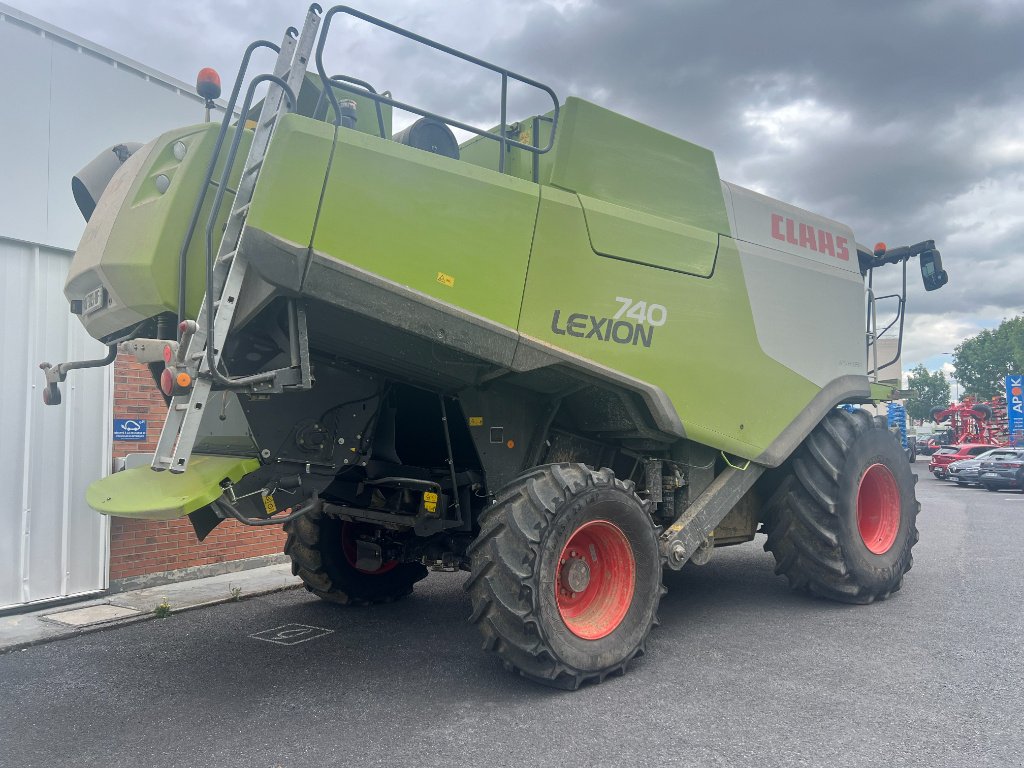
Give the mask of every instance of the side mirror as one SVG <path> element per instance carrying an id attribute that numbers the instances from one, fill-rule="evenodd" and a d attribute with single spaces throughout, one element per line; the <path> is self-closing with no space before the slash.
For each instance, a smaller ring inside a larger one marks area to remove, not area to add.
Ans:
<path id="1" fill-rule="evenodd" d="M 948 281 L 948 274 L 943 270 L 941 258 L 939 251 L 935 249 L 921 252 L 919 257 L 922 280 L 926 291 L 933 291 L 938 289 L 945 285 Z"/>

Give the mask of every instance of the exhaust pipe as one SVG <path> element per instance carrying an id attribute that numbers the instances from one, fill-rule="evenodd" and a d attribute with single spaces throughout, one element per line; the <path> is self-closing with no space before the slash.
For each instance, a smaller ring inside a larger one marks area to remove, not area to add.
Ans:
<path id="1" fill-rule="evenodd" d="M 129 142 L 115 145 L 105 150 L 78 172 L 72 179 L 72 191 L 77 205 L 85 220 L 89 221 L 103 192 L 121 165 L 143 145 L 137 142 Z"/>

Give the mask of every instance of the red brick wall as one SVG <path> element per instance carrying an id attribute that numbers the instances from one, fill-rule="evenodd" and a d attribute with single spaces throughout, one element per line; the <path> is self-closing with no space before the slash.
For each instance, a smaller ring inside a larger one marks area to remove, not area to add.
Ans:
<path id="1" fill-rule="evenodd" d="M 111 546 L 110 579 L 113 580 L 264 555 L 281 553 L 285 537 L 279 526 L 252 528 L 232 520 L 221 523 L 202 543 L 198 543 L 189 520 L 183 519 L 162 522 L 113 518 L 111 528 Z"/>
<path id="2" fill-rule="evenodd" d="M 113 518 L 111 526 L 111 544 L 110 579 L 113 580 L 264 555 L 281 553 L 285 536 L 279 527 L 252 528 L 234 521 L 227 521 L 218 526 L 202 544 L 197 541 L 188 518 L 164 522 Z M 139 442 L 114 442 L 113 455 L 117 458 L 128 453 L 153 452 L 166 414 L 166 408 L 147 367 L 120 355 L 114 365 L 114 418 L 146 419 L 147 423 L 147 440 Z"/>

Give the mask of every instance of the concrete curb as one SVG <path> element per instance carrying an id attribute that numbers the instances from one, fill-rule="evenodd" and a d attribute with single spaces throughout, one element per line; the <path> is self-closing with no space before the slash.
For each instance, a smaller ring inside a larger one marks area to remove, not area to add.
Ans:
<path id="1" fill-rule="evenodd" d="M 0 656 L 44 644 L 158 618 L 153 609 L 165 602 L 170 605 L 168 618 L 178 613 L 233 602 L 239 602 L 260 596 L 298 588 L 302 582 L 291 575 L 288 564 L 276 564 L 239 572 L 233 572 L 187 582 L 180 582 L 110 595 L 100 599 L 87 600 L 71 605 L 51 606 L 32 613 L 24 613 L 0 618 Z M 58 624 L 51 617 L 70 611 L 100 605 L 109 605 L 137 610 L 139 614 L 93 623 L 78 627 Z"/>

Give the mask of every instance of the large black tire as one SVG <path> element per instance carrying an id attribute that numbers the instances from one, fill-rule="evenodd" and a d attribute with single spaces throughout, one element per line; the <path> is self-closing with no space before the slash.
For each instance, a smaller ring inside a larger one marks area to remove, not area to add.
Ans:
<path id="1" fill-rule="evenodd" d="M 995 415 L 993 409 L 988 403 L 976 403 L 971 410 L 982 420 L 987 421 L 991 421 Z"/>
<path id="2" fill-rule="evenodd" d="M 634 492 L 632 484 L 617 480 L 610 469 L 593 470 L 581 464 L 565 463 L 535 468 L 508 485 L 481 517 L 481 532 L 470 548 L 472 574 L 466 585 L 474 608 L 470 618 L 484 636 L 483 648 L 497 653 L 507 667 L 528 678 L 558 688 L 575 689 L 587 682 L 602 682 L 608 675 L 623 673 L 631 660 L 644 652 L 647 636 L 657 621 L 657 608 L 664 591 L 656 528 L 644 504 Z M 572 578 L 582 570 L 587 573 L 583 581 Z"/>
<path id="3" fill-rule="evenodd" d="M 284 551 L 292 560 L 292 573 L 300 577 L 308 591 L 329 602 L 348 605 L 366 605 L 390 602 L 411 594 L 414 584 L 427 576 L 427 569 L 420 563 L 385 563 L 377 572 L 367 572 L 356 568 L 345 551 L 346 534 L 351 534 L 359 524 L 346 523 L 336 518 L 322 515 L 314 512 L 285 524 L 287 535 Z"/>
<path id="4" fill-rule="evenodd" d="M 912 549 L 919 537 L 915 521 L 920 508 L 914 493 L 915 480 L 898 440 L 887 430 L 879 428 L 867 412 L 834 410 L 825 417 L 780 471 L 786 473 L 766 505 L 765 528 L 769 537 L 764 547 L 776 557 L 776 574 L 785 575 L 793 589 L 844 602 L 862 604 L 885 598 L 902 587 L 904 574 L 912 567 Z"/>

